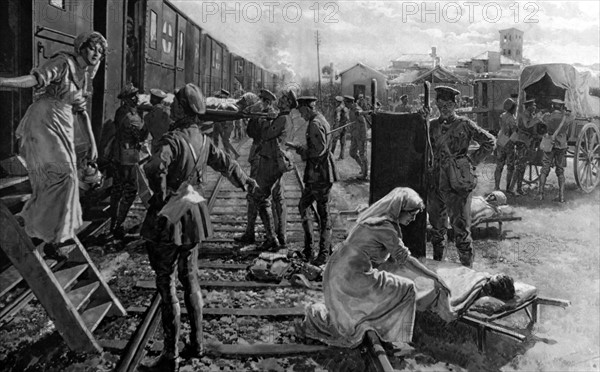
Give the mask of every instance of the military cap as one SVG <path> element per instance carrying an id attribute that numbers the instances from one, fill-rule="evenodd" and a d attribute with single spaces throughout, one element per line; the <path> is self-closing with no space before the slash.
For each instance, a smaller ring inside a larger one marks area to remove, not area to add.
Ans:
<path id="1" fill-rule="evenodd" d="M 183 108 L 184 112 L 189 115 L 190 114 L 204 114 L 206 111 L 206 104 L 204 95 L 198 86 L 192 83 L 188 83 L 182 88 L 177 91 L 176 96 L 177 99 Z"/>
<path id="2" fill-rule="evenodd" d="M 553 99 L 550 101 L 554 104 L 563 105 L 565 104 L 565 101 L 558 99 Z"/>
<path id="3" fill-rule="evenodd" d="M 230 92 L 224 89 L 221 89 L 220 92 L 220 94 L 222 98 L 226 98 L 230 96 L 231 95 Z"/>
<path id="4" fill-rule="evenodd" d="M 270 101 L 274 101 L 276 100 L 276 96 L 270 91 L 266 89 L 261 89 L 259 95 L 259 97 L 270 100 Z"/>
<path id="5" fill-rule="evenodd" d="M 344 98 L 344 100 L 351 102 L 354 102 L 355 100 L 355 98 L 353 96 L 349 95 L 345 95 Z"/>
<path id="6" fill-rule="evenodd" d="M 335 99 L 337 102 L 343 102 L 344 98 L 345 97 L 340 96 L 336 96 Z"/>
<path id="7" fill-rule="evenodd" d="M 293 108 L 291 109 L 298 107 L 298 99 L 294 91 L 292 90 L 290 90 L 283 94 L 283 96 L 287 97 L 290 102 L 290 108 Z"/>
<path id="8" fill-rule="evenodd" d="M 317 101 L 317 98 L 313 96 L 302 96 L 297 99 L 298 103 L 298 107 L 307 106 L 312 106 L 313 103 Z"/>
<path id="9" fill-rule="evenodd" d="M 119 99 L 124 99 L 133 96 L 138 93 L 139 89 L 135 87 L 132 83 L 127 83 L 123 88 L 120 93 L 117 97 Z"/>
<path id="10" fill-rule="evenodd" d="M 155 97 L 159 99 L 163 99 L 167 97 L 167 94 L 163 91 L 160 89 L 151 89 L 150 92 L 151 96 Z"/>
<path id="11" fill-rule="evenodd" d="M 408 98 L 407 94 L 404 94 L 400 96 L 400 100 L 405 99 L 403 98 Z"/>
<path id="12" fill-rule="evenodd" d="M 456 100 L 456 96 L 460 94 L 461 93 L 457 90 L 453 88 L 445 86 L 439 86 L 435 88 L 436 94 L 436 99 L 441 99 L 447 101 L 454 101 Z"/>
<path id="13" fill-rule="evenodd" d="M 534 99 L 526 100 L 523 102 L 523 105 L 527 106 L 528 105 L 535 103 L 535 99 L 533 98 Z"/>

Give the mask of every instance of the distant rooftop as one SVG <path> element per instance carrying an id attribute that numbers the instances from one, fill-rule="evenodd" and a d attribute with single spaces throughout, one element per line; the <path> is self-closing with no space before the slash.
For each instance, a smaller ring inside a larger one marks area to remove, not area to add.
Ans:
<path id="1" fill-rule="evenodd" d="M 392 61 L 394 62 L 432 62 L 432 58 L 430 54 L 403 54 L 398 58 L 394 60 Z"/>
<path id="2" fill-rule="evenodd" d="M 517 31 L 521 33 L 525 33 L 524 32 L 516 28 L 512 27 L 510 28 L 499 30 L 500 33 L 504 31 L 516 30 Z"/>
<path id="3" fill-rule="evenodd" d="M 508 57 L 501 55 L 500 58 L 500 63 L 503 65 L 516 65 L 520 64 L 520 63 Z M 489 60 L 489 53 L 495 53 L 493 52 L 487 51 L 483 53 L 474 57 L 472 57 L 472 60 Z"/>

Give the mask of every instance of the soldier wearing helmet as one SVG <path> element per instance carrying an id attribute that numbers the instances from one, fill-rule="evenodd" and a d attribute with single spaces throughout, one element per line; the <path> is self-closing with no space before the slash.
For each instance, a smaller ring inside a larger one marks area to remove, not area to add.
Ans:
<path id="1" fill-rule="evenodd" d="M 144 167 L 150 186 L 154 192 L 150 205 L 142 226 L 141 235 L 147 242 L 146 246 L 151 266 L 156 273 L 156 287 L 161 296 L 162 323 L 164 335 L 164 348 L 161 356 L 150 365 L 140 368 L 145 371 L 178 371 L 180 320 L 180 307 L 176 289 L 175 269 L 177 268 L 179 280 L 183 285 L 185 305 L 191 325 L 190 343 L 185 347 L 182 353 L 188 357 L 201 355 L 203 351 L 202 322 L 202 295 L 197 276 L 198 246 L 211 232 L 208 208 L 203 202 L 190 205 L 179 219 L 171 220 L 161 213 L 164 206 L 179 193 L 180 187 L 186 182 L 201 196 L 203 177 L 207 165 L 224 175 L 236 187 L 251 191 L 257 188 L 256 181 L 248 177 L 236 161 L 217 147 L 201 130 L 198 114 L 204 114 L 206 107 L 204 96 L 198 87 L 193 84 L 188 84 L 176 92 L 171 112 L 174 122 L 173 129 L 161 137 L 151 159 Z"/>

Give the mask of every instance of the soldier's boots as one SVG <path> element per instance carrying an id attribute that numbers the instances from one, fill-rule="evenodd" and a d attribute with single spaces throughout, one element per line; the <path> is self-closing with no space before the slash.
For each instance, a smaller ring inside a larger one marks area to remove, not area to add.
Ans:
<path id="1" fill-rule="evenodd" d="M 494 190 L 496 191 L 500 190 L 500 185 L 502 170 L 497 168 L 494 174 L 495 186 Z"/>
<path id="2" fill-rule="evenodd" d="M 275 236 L 274 231 L 273 219 L 270 212 L 270 208 L 261 208 L 259 214 L 263 222 L 264 228 L 265 228 L 266 238 L 265 242 L 261 245 L 260 250 L 267 251 L 275 251 L 279 250 L 280 245 L 278 240 Z"/>
<path id="3" fill-rule="evenodd" d="M 437 261 L 442 261 L 443 259 L 443 255 L 445 248 L 445 246 L 443 245 L 434 245 L 433 248 L 433 259 Z"/>
<path id="4" fill-rule="evenodd" d="M 473 260 L 474 260 L 474 256 L 473 252 L 464 252 L 458 251 L 460 263 L 464 266 L 470 268 L 472 268 Z"/>
<path id="5" fill-rule="evenodd" d="M 338 160 L 342 160 L 344 159 L 345 145 L 344 141 L 341 138 L 340 141 L 340 153 L 338 159 Z"/>
<path id="6" fill-rule="evenodd" d="M 308 263 L 312 261 L 313 259 L 313 255 L 312 246 L 310 245 L 305 244 L 305 246 L 303 250 L 299 255 L 302 260 Z"/>
<path id="7" fill-rule="evenodd" d="M 547 175 L 543 174 L 540 174 L 539 179 L 539 183 L 536 199 L 541 201 L 544 200 L 544 190 L 547 178 Z"/>
<path id="8" fill-rule="evenodd" d="M 329 249 L 322 248 L 321 247 L 317 256 L 314 260 L 312 260 L 311 264 L 315 266 L 320 266 L 324 265 L 327 261 L 330 255 Z"/>
<path id="9" fill-rule="evenodd" d="M 564 195 L 565 183 L 565 178 L 564 176 L 560 176 L 559 178 L 558 176 L 558 182 L 559 186 L 558 195 L 557 197 L 553 199 L 553 201 L 561 203 L 565 203 Z"/>
<path id="10" fill-rule="evenodd" d="M 254 244 L 256 240 L 255 239 L 255 226 L 256 220 L 258 213 L 254 202 L 249 201 L 248 205 L 247 214 L 247 222 L 246 231 L 240 236 L 234 237 L 234 241 L 245 244 Z"/>
<path id="11" fill-rule="evenodd" d="M 507 172 L 506 185 L 506 189 L 507 193 L 511 193 L 510 191 L 510 187 L 511 181 L 513 177 L 514 171 L 508 170 Z"/>
<path id="12" fill-rule="evenodd" d="M 161 304 L 162 316 L 162 322 L 164 337 L 164 349 L 161 355 L 150 364 L 148 365 L 140 366 L 139 370 L 147 372 L 164 372 L 179 371 L 179 362 L 177 346 L 180 330 L 180 319 L 179 304 L 166 304 Z"/>
<path id="13" fill-rule="evenodd" d="M 173 358 L 169 357 L 162 353 L 158 358 L 148 365 L 141 365 L 138 369 L 138 371 L 143 372 L 175 372 L 179 371 L 179 358 Z"/>

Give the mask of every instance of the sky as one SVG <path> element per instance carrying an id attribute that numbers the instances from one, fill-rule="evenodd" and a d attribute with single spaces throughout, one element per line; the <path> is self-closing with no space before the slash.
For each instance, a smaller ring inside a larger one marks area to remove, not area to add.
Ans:
<path id="1" fill-rule="evenodd" d="M 487 51 L 499 51 L 499 30 L 513 27 L 524 31 L 523 55 L 533 63 L 577 63 L 589 65 L 600 63 L 600 1 L 348 1 L 284 0 L 262 1 L 245 0 L 237 1 L 172 0 L 175 5 L 187 14 L 210 34 L 227 45 L 233 51 L 271 70 L 295 75 L 295 79 L 318 75 L 316 37 L 318 30 L 320 41 L 319 53 L 321 66 L 332 63 L 338 72 L 361 62 L 375 68 L 386 68 L 391 61 L 403 54 L 428 54 L 434 45 L 443 65 L 452 66 L 460 59 L 467 59 Z"/>

